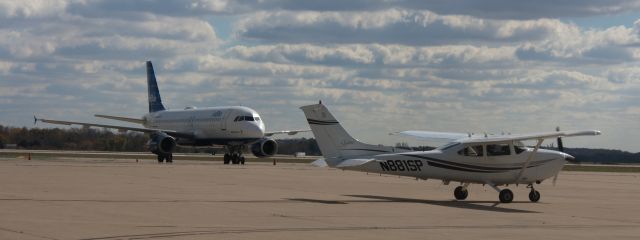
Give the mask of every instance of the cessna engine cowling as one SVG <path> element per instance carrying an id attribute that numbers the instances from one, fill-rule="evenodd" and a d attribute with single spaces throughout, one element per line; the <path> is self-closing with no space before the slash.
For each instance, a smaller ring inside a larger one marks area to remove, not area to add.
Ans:
<path id="1" fill-rule="evenodd" d="M 174 150 L 176 146 L 176 139 L 166 134 L 161 132 L 162 133 L 158 133 L 152 134 L 151 138 L 148 143 L 149 149 L 152 153 L 157 154 L 171 154 Z"/>
<path id="2" fill-rule="evenodd" d="M 251 145 L 251 150 L 253 154 L 257 157 L 269 157 L 275 155 L 277 152 L 277 142 L 272 139 L 270 139 L 266 138 L 259 141 Z"/>

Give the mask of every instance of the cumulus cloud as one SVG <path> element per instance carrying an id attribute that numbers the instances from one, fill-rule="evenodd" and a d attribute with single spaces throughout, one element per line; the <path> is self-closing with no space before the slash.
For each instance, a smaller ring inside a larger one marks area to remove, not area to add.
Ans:
<path id="1" fill-rule="evenodd" d="M 270 62 L 292 64 L 315 64 L 335 66 L 370 66 L 383 65 L 387 67 L 432 66 L 449 66 L 470 65 L 479 66 L 498 62 L 515 60 L 515 48 L 511 47 L 479 47 L 468 45 L 439 46 L 435 47 L 413 47 L 400 45 L 354 44 L 322 46 L 307 44 L 279 44 L 278 45 L 236 46 L 228 49 L 226 56 L 258 62 Z"/>
<path id="2" fill-rule="evenodd" d="M 231 1 L 227 0 L 162 0 L 135 2 L 123 0 L 99 0 L 97 1 L 83 1 L 72 5 L 74 12 L 83 13 L 100 14 L 104 12 L 117 13 L 128 12 L 132 14 L 139 12 L 146 12 L 165 15 L 180 16 L 211 14 L 240 14 L 259 11 L 276 11 L 280 10 L 295 11 L 315 11 L 319 12 L 336 11 L 377 11 L 392 8 L 427 10 L 444 15 L 467 15 L 481 18 L 494 19 L 528 19 L 549 18 L 584 17 L 615 14 L 640 10 L 640 3 L 636 0 L 615 0 L 607 1 L 589 0 L 555 1 L 547 0 L 532 2 L 522 2 L 503 0 L 491 0 L 479 2 L 472 0 L 455 1 L 425 0 L 358 0 L 344 1 L 336 0 L 314 1 L 280 0 L 272 0 L 268 1 L 258 0 Z"/>
<path id="3" fill-rule="evenodd" d="M 519 21 L 509 20 L 491 20 L 459 15 L 439 15 L 429 11 L 422 11 L 398 9 L 389 9 L 373 12 L 292 12 L 288 11 L 270 12 L 261 12 L 248 15 L 236 25 L 236 35 L 243 38 L 272 42 L 301 43 L 370 43 L 416 45 L 438 45 L 471 42 L 498 42 L 531 41 L 541 40 L 557 34 L 570 34 L 577 31 L 576 27 L 558 20 L 544 19 Z"/>
<path id="4" fill-rule="evenodd" d="M 65 10 L 70 1 L 66 0 L 52 0 L 48 1 L 34 0 L 23 0 L 21 1 L 4 1 L 0 2 L 0 18 L 40 18 L 54 16 L 64 13 Z"/>

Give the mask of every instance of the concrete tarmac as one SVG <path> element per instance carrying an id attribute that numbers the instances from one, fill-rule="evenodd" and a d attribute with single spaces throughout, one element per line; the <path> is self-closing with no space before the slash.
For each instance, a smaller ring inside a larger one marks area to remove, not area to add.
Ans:
<path id="1" fill-rule="evenodd" d="M 374 239 L 631 239 L 640 239 L 640 173 L 606 173 L 562 172 L 555 187 L 549 181 L 537 186 L 542 195 L 540 203 L 529 203 L 525 186 L 509 186 L 515 193 L 515 203 L 498 204 L 496 191 L 487 186 L 471 185 L 468 201 L 452 201 L 455 184 L 447 186 L 436 180 L 418 181 L 413 179 L 313 167 L 302 163 L 280 163 L 276 166 L 266 163 L 249 163 L 243 166 L 225 165 L 219 162 L 191 161 L 178 161 L 170 165 L 145 160 L 138 163 L 129 160 L 99 159 L 66 159 L 32 160 L 0 158 L 0 239 Z"/>

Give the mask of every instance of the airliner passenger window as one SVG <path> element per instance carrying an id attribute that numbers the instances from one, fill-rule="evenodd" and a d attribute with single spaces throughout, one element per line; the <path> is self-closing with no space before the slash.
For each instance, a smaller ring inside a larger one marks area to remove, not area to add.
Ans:
<path id="1" fill-rule="evenodd" d="M 487 155 L 490 156 L 497 156 L 510 155 L 510 149 L 509 144 L 505 144 L 495 144 L 487 145 Z"/>

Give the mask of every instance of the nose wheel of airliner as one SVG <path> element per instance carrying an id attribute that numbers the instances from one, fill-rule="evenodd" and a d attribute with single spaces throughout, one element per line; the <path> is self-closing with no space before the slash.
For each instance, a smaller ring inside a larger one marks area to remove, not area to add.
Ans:
<path id="1" fill-rule="evenodd" d="M 462 186 L 459 186 L 454 189 L 454 195 L 457 200 L 463 200 L 467 198 L 468 196 L 468 190 Z"/>
<path id="2" fill-rule="evenodd" d="M 245 161 L 245 157 L 241 155 L 235 154 L 225 154 L 224 157 L 224 164 L 230 164 L 228 163 L 237 164 L 243 164 L 244 166 Z"/>

